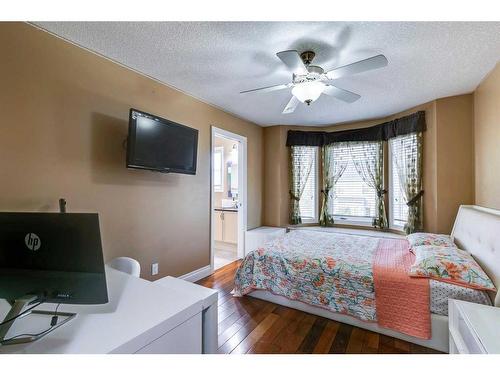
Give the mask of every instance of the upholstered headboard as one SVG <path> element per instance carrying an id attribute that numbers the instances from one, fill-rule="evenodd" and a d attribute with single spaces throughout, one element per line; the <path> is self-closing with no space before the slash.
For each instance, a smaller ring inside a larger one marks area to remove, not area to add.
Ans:
<path id="1" fill-rule="evenodd" d="M 495 306 L 500 306 L 500 265 L 500 210 L 491 209 L 478 206 L 462 205 L 459 209 L 451 235 L 458 247 L 471 253 L 478 263 L 488 275 L 495 285 L 497 289 L 497 293 L 492 293 L 491 297 L 494 302 Z"/>

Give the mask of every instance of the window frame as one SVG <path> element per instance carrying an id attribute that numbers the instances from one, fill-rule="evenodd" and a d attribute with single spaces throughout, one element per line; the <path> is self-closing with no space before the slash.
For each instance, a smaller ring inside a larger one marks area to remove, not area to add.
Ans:
<path id="1" fill-rule="evenodd" d="M 314 146 L 307 146 L 312 148 L 316 154 L 315 157 L 316 161 L 315 176 L 316 176 L 315 181 L 315 189 L 313 189 L 314 193 L 313 205 L 314 215 L 313 217 L 303 217 L 301 213 L 302 224 L 319 224 L 320 208 L 319 204 L 320 186 L 321 186 L 320 165 L 321 160 L 320 157 L 321 152 L 320 151 L 320 147 Z"/>
<path id="2" fill-rule="evenodd" d="M 344 225 L 364 227 L 368 227 L 373 228 L 373 220 L 375 217 L 358 216 L 348 215 L 333 215 L 334 221 L 334 225 Z M 334 200 L 332 197 L 332 205 L 334 204 Z"/>

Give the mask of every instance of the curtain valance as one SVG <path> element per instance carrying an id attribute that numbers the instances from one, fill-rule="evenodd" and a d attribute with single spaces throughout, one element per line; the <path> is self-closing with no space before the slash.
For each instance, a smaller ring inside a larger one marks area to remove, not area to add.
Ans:
<path id="1" fill-rule="evenodd" d="M 312 131 L 300 131 L 288 130 L 286 146 L 321 146 L 339 142 L 364 141 L 386 141 L 391 138 L 412 133 L 422 132 L 426 130 L 425 111 L 420 111 L 413 114 L 377 125 L 365 128 L 340 131 L 334 132 Z"/>

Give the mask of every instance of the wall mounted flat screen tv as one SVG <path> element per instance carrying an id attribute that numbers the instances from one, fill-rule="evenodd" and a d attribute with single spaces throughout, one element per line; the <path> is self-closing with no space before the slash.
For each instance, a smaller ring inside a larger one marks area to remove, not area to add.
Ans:
<path id="1" fill-rule="evenodd" d="M 127 168 L 143 169 L 168 173 L 196 174 L 198 134 L 198 130 L 131 108 L 129 119 L 129 131 L 127 145 Z"/>

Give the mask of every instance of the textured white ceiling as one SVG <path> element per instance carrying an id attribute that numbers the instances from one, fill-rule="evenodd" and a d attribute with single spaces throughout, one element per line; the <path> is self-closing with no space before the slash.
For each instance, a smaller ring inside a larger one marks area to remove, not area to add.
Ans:
<path id="1" fill-rule="evenodd" d="M 261 125 L 289 124 L 320 125 L 382 117 L 437 98 L 471 92 L 500 59 L 500 23 L 445 22 L 241 22 L 43 22 L 36 24 L 53 33 L 141 72 L 235 115 Z M 336 85 L 361 95 L 361 99 L 350 105 L 324 94 L 309 107 L 301 104 L 293 114 L 283 115 L 282 111 L 291 96 L 290 89 L 262 94 L 240 95 L 240 91 L 265 86 L 290 82 L 291 75 L 275 53 L 286 49 L 311 50 L 316 52 L 315 65 L 320 65 L 327 70 L 381 53 L 389 59 L 388 67 L 337 80 Z"/>

